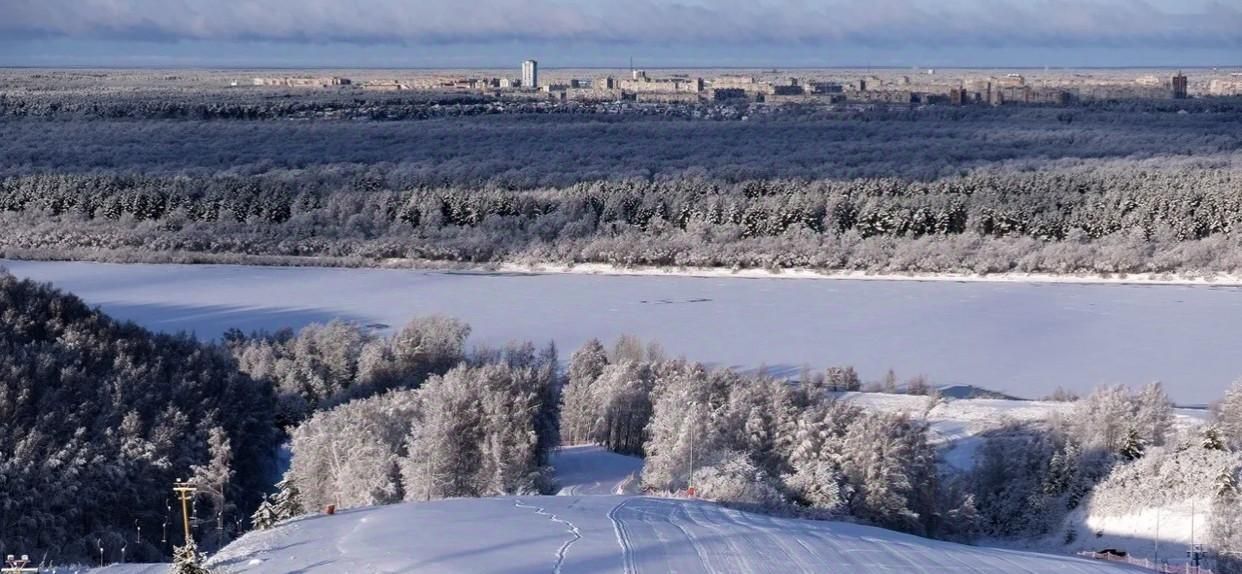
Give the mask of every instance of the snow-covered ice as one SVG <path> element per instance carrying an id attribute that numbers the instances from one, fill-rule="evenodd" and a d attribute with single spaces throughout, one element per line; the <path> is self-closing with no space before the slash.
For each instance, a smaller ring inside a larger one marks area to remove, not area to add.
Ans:
<path id="1" fill-rule="evenodd" d="M 497 273 L 454 273 L 407 270 L 158 265 L 0 261 L 17 275 L 52 282 L 115 315 L 163 331 L 187 330 L 211 338 L 232 327 L 248 330 L 292 327 L 339 318 L 397 328 L 415 315 L 438 313 L 459 317 L 474 326 L 473 343 L 499 345 L 511 340 L 555 341 L 567 353 L 593 336 L 608 340 L 625 333 L 660 342 L 673 354 L 720 365 L 753 368 L 765 364 L 773 374 L 796 374 L 801 366 L 854 365 L 866 379 L 879 379 L 890 366 L 901 378 L 924 373 L 936 384 L 969 384 L 1030 398 L 1047 395 L 1059 386 L 1082 391 L 1101 384 L 1142 384 L 1161 379 L 1177 402 L 1201 404 L 1217 399 L 1242 370 L 1234 344 L 1242 335 L 1242 287 L 1182 286 L 766 279 L 753 278 Z"/>

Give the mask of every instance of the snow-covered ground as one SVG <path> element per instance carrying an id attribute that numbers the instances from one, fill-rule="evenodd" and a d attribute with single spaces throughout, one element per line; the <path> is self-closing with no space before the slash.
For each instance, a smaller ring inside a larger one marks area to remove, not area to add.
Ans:
<path id="1" fill-rule="evenodd" d="M 247 534 L 213 557 L 208 564 L 219 574 L 357 573 L 460 574 L 512 573 L 619 574 L 663 573 L 764 574 L 822 573 L 1033 574 L 1119 574 L 1139 571 L 1128 567 L 1062 556 L 952 544 L 855 524 L 778 518 L 729 509 L 708 501 L 613 495 L 620 490 L 629 492 L 642 461 L 589 445 L 560 449 L 552 459 L 562 495 L 447 500 L 350 510 L 331 516 L 315 515 L 292 520 L 274 529 Z M 116 565 L 96 570 L 66 570 L 56 574 L 164 574 L 168 565 Z"/>
<path id="2" fill-rule="evenodd" d="M 617 454 L 595 445 L 579 445 L 559 448 L 552 456 L 551 461 L 555 474 L 560 495 L 611 495 L 636 494 L 640 491 L 639 477 L 644 462 L 641 458 Z"/>
<path id="3" fill-rule="evenodd" d="M 593 336 L 608 340 L 625 333 L 656 341 L 677 356 L 745 369 L 765 365 L 775 375 L 795 375 L 802 366 L 854 365 L 866 379 L 878 379 L 891 367 L 902 377 L 925 373 L 935 384 L 969 384 L 1030 398 L 1048 395 L 1058 386 L 1083 391 L 1100 384 L 1164 381 L 1175 401 L 1198 404 L 1218 399 L 1242 370 L 1233 342 L 1242 338 L 1242 289 L 1214 286 L 1101 285 L 874 280 L 819 281 L 759 278 L 502 273 L 457 273 L 391 269 L 351 269 L 160 265 L 0 261 L 17 275 L 52 282 L 115 315 L 161 331 L 187 330 L 211 338 L 233 327 L 246 330 L 294 327 L 341 318 L 392 329 L 416 315 L 439 313 L 459 317 L 474 326 L 473 343 L 498 345 L 511 340 L 554 341 L 567 353 Z"/>
<path id="4" fill-rule="evenodd" d="M 273 530 L 248 534 L 217 555 L 209 564 L 224 574 L 368 572 L 508 574 L 585 573 L 848 573 L 1013 573 L 1039 574 L 1135 572 L 1127 568 L 1073 558 L 967 546 L 918 538 L 875 528 L 844 523 L 783 519 L 733 510 L 705 501 L 640 497 L 591 496 L 464 499 L 394 505 L 298 519 Z"/>
<path id="5" fill-rule="evenodd" d="M 932 404 L 927 397 L 897 394 L 867 393 L 841 393 L 841 399 L 866 408 L 896 413 L 905 413 L 928 422 L 933 441 L 942 447 L 943 461 L 955 468 L 964 470 L 973 467 L 975 454 L 983 439 L 981 434 L 1001 427 L 1010 422 L 1021 423 L 1038 423 L 1050 421 L 1055 415 L 1070 416 L 1074 404 L 1065 402 L 989 399 L 944 399 Z M 1179 408 L 1174 410 L 1174 428 L 1186 428 L 1203 424 L 1209 418 L 1206 409 Z"/>

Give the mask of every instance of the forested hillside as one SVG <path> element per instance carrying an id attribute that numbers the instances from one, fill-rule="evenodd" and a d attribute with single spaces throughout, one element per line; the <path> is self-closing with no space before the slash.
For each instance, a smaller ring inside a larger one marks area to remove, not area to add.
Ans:
<path id="1" fill-rule="evenodd" d="M 123 545 L 131 559 L 158 560 L 167 553 L 162 537 L 178 543 L 171 507 L 173 479 L 194 479 L 203 494 L 196 508 L 209 543 L 219 543 L 237 532 L 271 480 L 276 436 L 271 388 L 240 373 L 226 349 L 181 336 L 156 335 L 134 325 L 117 323 L 74 297 L 0 272 L 0 546 L 11 552 L 43 553 L 57 561 L 75 560 L 98 561 L 101 545 L 108 561 L 119 560 Z"/>

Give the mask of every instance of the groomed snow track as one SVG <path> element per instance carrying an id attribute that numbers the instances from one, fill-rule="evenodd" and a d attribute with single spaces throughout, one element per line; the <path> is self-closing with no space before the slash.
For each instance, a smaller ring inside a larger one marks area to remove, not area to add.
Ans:
<path id="1" fill-rule="evenodd" d="M 1129 567 L 1068 557 L 951 544 L 854 524 L 777 518 L 730 509 L 705 501 L 640 497 L 600 496 L 517 497 L 465 499 L 384 506 L 296 520 L 270 531 L 251 533 L 231 545 L 211 562 L 217 572 L 266 574 L 360 572 L 376 573 L 639 574 L 766 574 L 825 573 L 962 574 L 1115 574 L 1139 571 Z"/>

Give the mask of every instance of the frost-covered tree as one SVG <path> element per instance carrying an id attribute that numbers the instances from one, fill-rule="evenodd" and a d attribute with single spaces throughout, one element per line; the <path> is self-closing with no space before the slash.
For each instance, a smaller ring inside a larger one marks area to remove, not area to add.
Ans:
<path id="1" fill-rule="evenodd" d="M 1120 453 L 1135 426 L 1136 405 L 1132 395 L 1124 386 L 1117 385 L 1098 388 L 1088 396 L 1075 403 L 1073 414 L 1069 427 L 1077 442 L 1087 449 L 1098 449 L 1113 453 Z"/>
<path id="2" fill-rule="evenodd" d="M 212 517 L 215 524 L 214 535 L 216 549 L 222 547 L 226 539 L 225 527 L 230 521 L 235 506 L 231 503 L 230 489 L 235 473 L 232 467 L 233 453 L 228 436 L 221 427 L 213 427 L 208 434 L 208 447 L 210 458 L 208 464 L 191 466 L 192 482 L 196 487 L 198 496 L 205 497 L 208 503 L 207 514 Z"/>
<path id="3" fill-rule="evenodd" d="M 545 369 L 502 365 L 459 367 L 442 376 L 433 377 L 418 392 L 419 419 L 406 436 L 406 451 L 399 463 L 401 480 L 407 501 L 449 497 L 539 493 L 547 487 L 547 460 L 555 435 L 556 403 L 550 390 L 554 382 Z"/>
<path id="4" fill-rule="evenodd" d="M 303 515 L 306 511 L 301 501 L 302 497 L 296 483 L 288 473 L 276 485 L 277 491 L 271 498 L 273 508 L 274 518 L 279 521 L 288 519 Z"/>
<path id="5" fill-rule="evenodd" d="M 1219 428 L 1214 425 L 1208 425 L 1202 430 L 1200 444 L 1205 449 L 1223 451 L 1229 449 L 1221 435 Z"/>
<path id="6" fill-rule="evenodd" d="M 1242 450 L 1242 381 L 1237 381 L 1227 390 L 1223 399 L 1214 409 L 1215 423 L 1227 445 L 1236 450 Z"/>
<path id="7" fill-rule="evenodd" d="M 566 386 L 562 393 L 561 416 L 561 435 L 566 444 L 578 444 L 600 440 L 605 402 L 595 391 L 595 383 L 600 378 L 608 364 L 607 354 L 602 344 L 593 338 L 573 355 L 570 360 Z"/>
<path id="8" fill-rule="evenodd" d="M 656 490 L 679 491 L 693 485 L 693 470 L 715 464 L 718 456 L 722 455 L 717 446 L 718 436 L 713 420 L 724 401 L 723 397 L 713 396 L 707 374 L 700 366 L 665 371 L 654 381 L 657 395 L 647 432 L 649 437 L 644 446 L 646 457 L 642 475 L 643 484 Z"/>
<path id="9" fill-rule="evenodd" d="M 391 503 L 402 499 L 403 492 L 397 465 L 402 453 L 405 438 L 415 421 L 416 397 L 413 391 L 403 391 L 351 402 L 316 414 L 293 431 L 291 444 L 292 456 L 288 479 L 297 485 L 300 502 L 310 508 L 321 508 L 331 505 L 342 508 Z"/>
<path id="10" fill-rule="evenodd" d="M 1161 383 L 1157 382 L 1145 386 L 1135 398 L 1135 405 L 1134 424 L 1139 436 L 1146 444 L 1154 446 L 1163 446 L 1172 429 L 1173 405 L 1163 388 Z"/>
<path id="11" fill-rule="evenodd" d="M 848 502 L 851 514 L 886 527 L 907 531 L 924 532 L 929 527 L 935 508 L 934 496 L 936 485 L 935 450 L 928 444 L 925 425 L 902 415 L 867 413 L 849 426 L 843 441 L 842 471 L 854 490 Z"/>
<path id="12" fill-rule="evenodd" d="M 253 529 L 258 530 L 266 530 L 271 528 L 280 520 L 277 516 L 276 506 L 271 497 L 267 497 L 263 501 L 251 516 L 251 524 Z"/>
<path id="13" fill-rule="evenodd" d="M 206 555 L 199 552 L 192 539 L 183 546 L 175 547 L 173 555 L 173 561 L 169 570 L 170 574 L 211 574 L 203 565 L 206 560 Z"/>
<path id="14" fill-rule="evenodd" d="M 1235 574 L 1242 573 L 1242 496 L 1239 491 L 1238 470 L 1234 468 L 1223 469 L 1217 478 L 1215 487 L 1216 495 L 1213 502 L 1211 522 L 1211 542 L 1212 554 L 1216 563 L 1216 570 L 1224 574 Z"/>
<path id="15" fill-rule="evenodd" d="M 830 391 L 860 391 L 862 386 L 861 381 L 857 373 L 853 367 L 848 366 L 844 367 L 832 367 L 826 370 L 825 381 Z"/>

